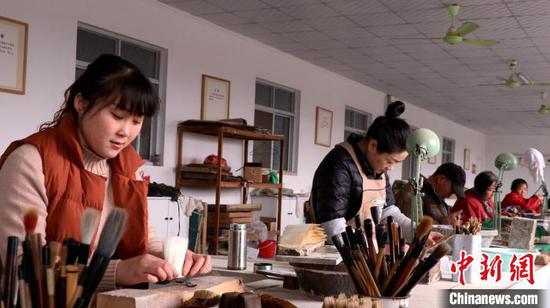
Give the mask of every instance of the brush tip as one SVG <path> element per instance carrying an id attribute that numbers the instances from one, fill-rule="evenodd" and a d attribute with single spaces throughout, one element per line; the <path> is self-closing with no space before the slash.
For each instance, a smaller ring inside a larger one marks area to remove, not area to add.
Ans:
<path id="1" fill-rule="evenodd" d="M 25 230 L 26 234 L 30 234 L 34 232 L 35 229 L 37 224 L 38 214 L 38 210 L 34 208 L 30 208 L 25 214 L 23 220 Z"/>
<path id="2" fill-rule="evenodd" d="M 81 218 L 81 233 L 82 243 L 86 244 L 90 244 L 95 233 L 100 219 L 100 212 L 96 209 L 90 208 L 86 208 L 83 212 Z"/>
<path id="3" fill-rule="evenodd" d="M 432 256 L 436 259 L 438 260 L 449 253 L 450 253 L 451 249 L 450 247 L 447 243 L 443 243 L 437 247 L 431 255 Z"/>
<path id="4" fill-rule="evenodd" d="M 428 234 L 431 230 L 433 225 L 433 220 L 431 217 L 425 216 L 424 216 L 421 221 L 416 230 L 416 237 L 419 239 L 423 237 Z"/>

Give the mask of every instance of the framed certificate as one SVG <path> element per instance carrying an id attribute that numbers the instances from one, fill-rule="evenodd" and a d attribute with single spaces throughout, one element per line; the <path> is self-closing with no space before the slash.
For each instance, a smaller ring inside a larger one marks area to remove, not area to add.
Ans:
<path id="1" fill-rule="evenodd" d="M 315 144 L 324 146 L 329 147 L 331 146 L 332 130 L 333 112 L 327 109 L 320 107 L 316 107 L 316 115 L 315 138 Z"/>
<path id="2" fill-rule="evenodd" d="M 28 26 L 28 24 L 0 16 L 0 91 L 18 94 L 25 94 L 26 65 Z"/>
<path id="3" fill-rule="evenodd" d="M 207 75 L 202 75 L 202 84 L 201 115 L 201 120 L 210 120 L 215 121 L 229 118 L 230 96 L 230 81 L 223 79 Z"/>

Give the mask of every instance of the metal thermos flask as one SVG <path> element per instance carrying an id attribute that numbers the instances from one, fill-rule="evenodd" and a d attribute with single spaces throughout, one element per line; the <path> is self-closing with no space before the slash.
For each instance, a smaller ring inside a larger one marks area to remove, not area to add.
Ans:
<path id="1" fill-rule="evenodd" d="M 246 224 L 240 224 L 234 223 L 230 225 L 229 235 L 228 258 L 228 263 L 227 268 L 234 270 L 242 270 L 246 269 L 246 241 Z"/>

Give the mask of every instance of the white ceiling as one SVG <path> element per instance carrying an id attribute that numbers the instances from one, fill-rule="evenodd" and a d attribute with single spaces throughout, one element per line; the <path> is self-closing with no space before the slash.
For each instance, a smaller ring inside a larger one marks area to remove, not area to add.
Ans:
<path id="1" fill-rule="evenodd" d="M 498 83 L 496 77 L 508 77 L 507 60 L 518 59 L 520 71 L 535 81 L 550 81 L 550 0 L 468 0 L 458 1 L 461 7 L 457 22 L 471 21 L 480 24 L 480 29 L 466 37 L 500 40 L 493 49 L 466 45 L 448 45 L 439 40 L 422 40 L 398 39 L 402 37 L 442 37 L 451 23 L 446 6 L 455 1 L 433 0 L 196 0 L 158 0 L 167 4 L 254 39 L 344 76 L 398 97 L 445 117 L 488 134 L 542 135 L 550 132 L 550 115 L 541 115 L 534 112 L 541 104 L 539 93 L 544 88 L 528 88 L 510 89 L 502 86 L 480 87 L 479 83 Z"/>

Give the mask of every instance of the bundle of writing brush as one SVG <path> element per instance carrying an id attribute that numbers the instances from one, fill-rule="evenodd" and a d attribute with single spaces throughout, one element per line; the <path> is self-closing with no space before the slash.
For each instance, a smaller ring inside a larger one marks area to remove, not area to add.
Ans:
<path id="1" fill-rule="evenodd" d="M 12 236 L 8 237 L 7 250 L 4 267 L 0 265 L 0 274 L 3 278 L 0 290 L 1 307 L 42 308 L 88 307 L 91 299 L 126 228 L 127 213 L 124 209 L 116 208 L 112 210 L 106 220 L 90 262 L 88 262 L 90 251 L 90 245 L 97 229 L 101 213 L 96 209 L 86 208 L 81 217 L 81 242 L 71 238 L 64 239 L 62 243 L 52 241 L 43 246 L 41 233 L 35 233 L 37 221 L 37 210 L 29 210 L 23 218 L 26 236 L 22 244 L 23 257 L 18 263 L 18 253 L 19 241 L 18 237 Z"/>
<path id="2" fill-rule="evenodd" d="M 346 231 L 332 237 L 333 242 L 342 257 L 344 263 L 359 295 L 375 297 L 395 297 L 406 296 L 428 271 L 438 263 L 439 259 L 450 252 L 450 248 L 446 243 L 442 243 L 427 257 L 421 260 L 423 250 L 433 223 L 431 217 L 424 217 L 418 226 L 413 240 L 406 254 L 405 251 L 405 242 L 401 233 L 401 229 L 391 216 L 387 217 L 386 224 L 381 224 L 372 212 L 374 220 L 366 219 L 362 225 L 359 216 L 355 217 L 355 228 L 347 226 Z"/>

